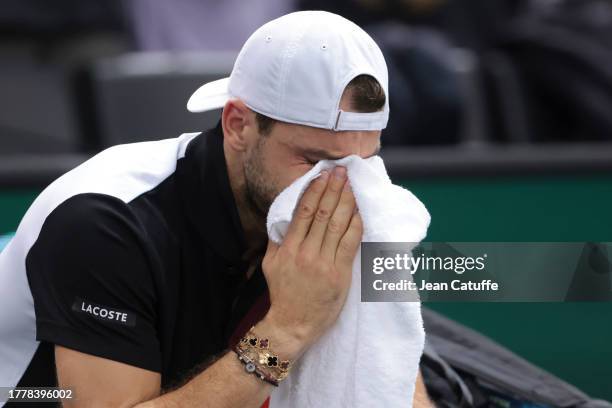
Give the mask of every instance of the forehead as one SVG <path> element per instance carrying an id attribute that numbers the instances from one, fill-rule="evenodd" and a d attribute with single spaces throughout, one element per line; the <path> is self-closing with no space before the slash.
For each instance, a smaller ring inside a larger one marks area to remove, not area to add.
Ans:
<path id="1" fill-rule="evenodd" d="M 275 124 L 273 132 L 280 143 L 299 152 L 301 150 L 322 150 L 326 152 L 331 156 L 342 157 L 352 154 L 357 154 L 365 157 L 371 155 L 377 150 L 380 143 L 381 131 L 335 131 L 306 126 L 285 123 L 281 122 Z"/>

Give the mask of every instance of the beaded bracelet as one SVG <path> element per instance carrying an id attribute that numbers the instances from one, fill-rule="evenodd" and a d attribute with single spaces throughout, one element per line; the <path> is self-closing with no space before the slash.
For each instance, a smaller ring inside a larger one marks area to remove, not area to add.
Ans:
<path id="1" fill-rule="evenodd" d="M 239 359 L 245 366 L 245 370 L 256 375 L 261 379 L 270 383 L 276 386 L 287 376 L 291 365 L 290 361 L 286 360 L 280 361 L 280 357 L 270 350 L 270 341 L 266 338 L 259 338 L 253 333 L 254 325 L 247 333 L 236 345 L 234 350 L 237 354 Z"/>

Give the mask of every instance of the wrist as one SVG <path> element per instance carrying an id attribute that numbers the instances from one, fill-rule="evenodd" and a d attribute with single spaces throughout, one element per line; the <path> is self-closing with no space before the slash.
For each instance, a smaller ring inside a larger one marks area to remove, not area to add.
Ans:
<path id="1" fill-rule="evenodd" d="M 254 330 L 258 335 L 266 337 L 270 339 L 271 349 L 283 359 L 294 361 L 300 358 L 305 351 L 308 345 L 307 339 L 304 333 L 296 328 L 289 329 L 279 324 L 272 313 L 268 313 L 261 321 L 254 326 Z"/>

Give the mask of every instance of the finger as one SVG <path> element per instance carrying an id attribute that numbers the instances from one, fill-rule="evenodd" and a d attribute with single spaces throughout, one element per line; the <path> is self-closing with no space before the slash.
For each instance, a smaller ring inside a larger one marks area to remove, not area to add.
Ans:
<path id="1" fill-rule="evenodd" d="M 355 212 L 347 229 L 347 230 L 341 239 L 338 246 L 335 259 L 340 264 L 351 266 L 352 264 L 358 248 L 361 242 L 363 230 L 362 221 L 358 212 Z"/>
<path id="2" fill-rule="evenodd" d="M 346 232 L 355 210 L 356 206 L 355 199 L 348 181 L 347 181 L 341 194 L 339 202 L 327 226 L 321 249 L 321 256 L 332 261 L 335 259 L 336 254 L 339 243 L 342 237 Z"/>
<path id="3" fill-rule="evenodd" d="M 304 247 L 319 253 L 330 220 L 335 211 L 337 206 L 346 181 L 346 168 L 338 166 L 334 168 L 326 189 L 321 199 L 308 233 L 304 241 Z"/>
<path id="4" fill-rule="evenodd" d="M 328 171 L 322 171 L 319 177 L 313 180 L 304 192 L 297 205 L 291 222 L 284 240 L 283 244 L 290 246 L 297 247 L 302 243 L 310 228 L 316 209 L 318 208 L 321 197 L 325 191 L 330 177 Z"/>

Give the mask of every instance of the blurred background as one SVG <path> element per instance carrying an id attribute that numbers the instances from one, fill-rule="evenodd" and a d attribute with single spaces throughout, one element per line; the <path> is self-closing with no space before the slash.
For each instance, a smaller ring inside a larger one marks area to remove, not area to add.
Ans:
<path id="1" fill-rule="evenodd" d="M 383 155 L 393 180 L 412 190 L 425 203 L 432 215 L 429 241 L 612 241 L 612 0 L 69 0 L 3 0 L 0 9 L 0 235 L 13 232 L 30 203 L 50 181 L 110 145 L 175 137 L 184 132 L 203 130 L 217 123 L 219 112 L 192 115 L 184 108 L 189 95 L 202 83 L 229 75 L 239 47 L 256 28 L 267 21 L 293 10 L 323 9 L 343 15 L 365 28 L 384 51 L 389 67 L 391 115 L 388 128 L 383 132 Z M 612 303 L 482 304 L 432 303 L 427 306 L 488 335 L 515 352 L 597 397 L 612 400 Z"/>

